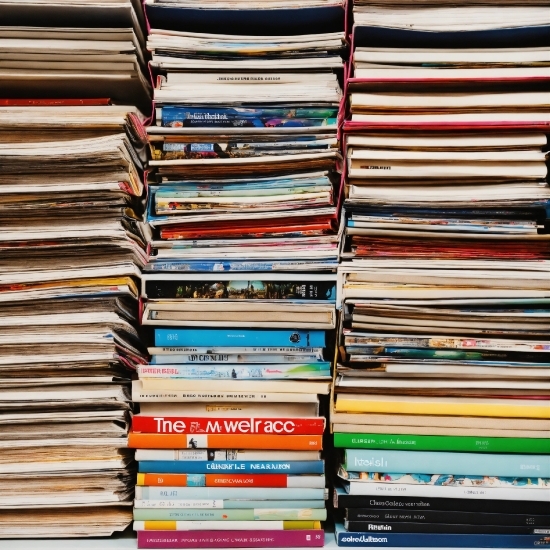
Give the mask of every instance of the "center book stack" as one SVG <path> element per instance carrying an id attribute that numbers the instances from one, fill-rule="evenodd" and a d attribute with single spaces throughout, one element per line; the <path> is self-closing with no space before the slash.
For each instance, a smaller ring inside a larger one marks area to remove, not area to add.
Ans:
<path id="1" fill-rule="evenodd" d="M 147 219 L 153 231 L 149 262 L 142 280 L 142 323 L 151 329 L 150 364 L 139 369 L 139 380 L 134 383 L 133 398 L 142 408 L 134 418 L 130 445 L 138 450 L 139 472 L 134 526 L 140 547 L 323 546 L 324 535 L 320 522 L 326 518 L 324 463 L 320 456 L 324 426 L 319 395 L 328 394 L 331 375 L 326 333 L 335 327 L 336 266 L 338 257 L 337 204 L 340 183 L 337 133 L 344 40 L 344 11 L 339 2 L 304 1 L 300 8 L 284 2 L 262 3 L 262 9 L 247 9 L 247 3 L 235 1 L 230 9 L 220 9 L 217 2 L 190 3 L 153 1 L 145 4 L 151 31 L 148 44 L 158 76 L 155 93 L 156 124 L 148 129 L 152 157 Z"/>
<path id="2" fill-rule="evenodd" d="M 343 449 L 334 504 L 346 519 L 337 525 L 336 536 L 340 546 L 536 547 L 547 543 L 550 530 L 549 476 L 550 472 L 550 394 L 548 238 L 547 132 L 550 122 L 549 66 L 550 28 L 523 26 L 535 21 L 548 24 L 548 13 L 531 3 L 501 6 L 442 6 L 393 2 L 388 6 L 357 1 L 354 9 L 353 76 L 348 82 L 351 118 L 345 124 L 348 183 L 346 188 L 343 260 L 339 273 L 344 306 L 332 421 L 336 447 Z"/>

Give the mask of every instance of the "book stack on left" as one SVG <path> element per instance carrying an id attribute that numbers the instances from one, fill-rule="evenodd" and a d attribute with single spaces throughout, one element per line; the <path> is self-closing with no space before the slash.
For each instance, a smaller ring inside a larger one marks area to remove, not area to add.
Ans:
<path id="1" fill-rule="evenodd" d="M 108 61 L 111 55 L 84 44 L 90 35 L 113 34 L 113 48 L 121 36 L 137 36 L 130 17 L 110 19 L 94 2 L 74 3 L 61 18 L 52 17 L 62 9 L 40 4 L 3 1 L 0 6 L 0 22 L 13 26 L 3 29 L 3 49 L 0 76 L 0 188 L 2 220 L 0 274 L 0 456 L 1 490 L 0 538 L 21 538 L 105 536 L 126 528 L 131 521 L 134 468 L 132 452 L 127 447 L 130 372 L 144 359 L 137 331 L 138 292 L 137 277 L 146 259 L 142 217 L 144 130 L 142 113 L 132 105 L 112 105 L 108 99 L 78 98 L 78 91 L 93 93 L 94 75 L 85 71 Z M 144 54 L 138 41 L 117 59 Z M 87 28 L 94 16 L 102 19 L 103 31 Z M 37 26 L 55 20 L 67 27 L 51 29 Z M 52 81 L 70 82 L 77 87 L 52 86 Z M 67 35 L 73 40 L 74 52 L 61 37 Z M 124 78 L 113 69 L 112 79 Z M 126 98 L 129 103 L 136 98 L 131 92 Z"/>
<path id="2" fill-rule="evenodd" d="M 152 156 L 148 218 L 153 230 L 150 261 L 143 279 L 142 323 L 151 329 L 151 364 L 141 367 L 133 389 L 133 399 L 141 404 L 141 413 L 135 416 L 129 444 L 138 449 L 139 471 L 134 527 L 141 547 L 305 546 L 323 546 L 324 534 L 319 522 L 326 517 L 324 465 L 321 456 L 323 432 L 319 394 L 328 394 L 331 379 L 326 334 L 335 326 L 335 296 L 338 247 L 336 204 L 339 186 L 337 133 L 342 65 L 344 7 L 338 1 L 266 2 L 265 9 L 252 9 L 240 0 L 221 10 L 218 2 L 154 1 L 145 3 L 151 31 L 148 43 L 154 70 L 159 72 L 155 91 L 156 125 L 148 128 Z"/>

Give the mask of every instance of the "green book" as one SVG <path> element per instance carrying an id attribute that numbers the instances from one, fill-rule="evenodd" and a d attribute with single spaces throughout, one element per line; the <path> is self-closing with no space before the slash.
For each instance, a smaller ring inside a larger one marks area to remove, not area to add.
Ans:
<path id="1" fill-rule="evenodd" d="M 334 447 L 356 449 L 391 449 L 398 450 L 480 452 L 499 453 L 515 453 L 550 454 L 550 438 L 485 437 L 465 436 L 454 436 L 394 434 L 348 433 L 334 433 Z"/>
<path id="2" fill-rule="evenodd" d="M 327 517 L 327 512 L 325 508 L 313 509 L 297 509 L 293 508 L 285 509 L 174 509 L 136 508 L 133 510 L 134 520 L 140 520 L 144 521 L 153 520 L 211 520 L 218 521 L 222 520 L 233 521 L 274 520 L 313 520 L 324 521 Z"/>

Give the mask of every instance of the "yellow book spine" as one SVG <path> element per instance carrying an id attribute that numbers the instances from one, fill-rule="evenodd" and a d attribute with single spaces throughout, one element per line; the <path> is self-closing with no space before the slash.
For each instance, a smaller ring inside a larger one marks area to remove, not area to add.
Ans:
<path id="1" fill-rule="evenodd" d="M 516 418 L 550 418 L 550 407 L 546 404 L 542 406 L 531 406 L 491 404 L 481 404 L 471 403 L 467 404 L 453 403 L 404 402 L 388 401 L 369 401 L 357 400 L 338 396 L 335 406 L 335 412 L 400 414 L 423 415 L 468 416 Z"/>

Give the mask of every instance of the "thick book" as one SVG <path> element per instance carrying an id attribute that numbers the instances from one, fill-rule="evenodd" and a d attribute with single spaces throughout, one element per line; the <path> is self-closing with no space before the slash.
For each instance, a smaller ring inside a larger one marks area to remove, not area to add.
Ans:
<path id="1" fill-rule="evenodd" d="M 273 347 L 282 346 L 298 348 L 325 347 L 325 330 L 289 330 L 275 329 L 271 330 L 253 329 L 248 330 L 204 329 L 155 329 L 155 346 L 175 346 L 196 347 L 209 346 L 222 347 L 226 346 L 253 347 Z"/>
<path id="2" fill-rule="evenodd" d="M 393 523 L 374 521 L 348 521 L 345 522 L 345 528 L 350 532 L 401 533 L 418 533 L 471 534 L 550 534 L 550 524 L 545 527 L 519 526 L 480 524 L 459 524 L 429 523 L 397 522 Z"/>
<path id="3" fill-rule="evenodd" d="M 260 531 L 277 529 L 278 530 L 315 529 L 321 529 L 320 521 L 308 520 L 249 520 L 239 521 L 195 520 L 188 521 L 184 520 L 138 520 L 134 522 L 133 527 L 135 531 L 165 530 L 180 531 L 212 530 L 217 532 L 221 530 L 234 531 L 238 531 L 251 530 L 255 529 Z"/>
<path id="4" fill-rule="evenodd" d="M 382 522 L 387 523 L 412 522 L 418 524 L 434 524 L 439 523 L 449 525 L 462 524 L 516 526 L 545 527 L 550 527 L 550 515 L 532 515 L 520 513 L 492 513 L 429 509 L 378 508 L 347 508 L 346 513 L 346 519 L 350 522 Z"/>
<path id="5" fill-rule="evenodd" d="M 188 448 L 218 448 L 222 449 L 235 448 L 258 449 L 309 450 L 322 450 L 322 435 L 288 435 L 254 434 L 196 434 L 136 433 L 131 431 L 128 436 L 128 447 L 133 448 L 167 449 Z"/>
<path id="6" fill-rule="evenodd" d="M 327 519 L 327 512 L 325 508 L 251 508 L 235 509 L 231 510 L 227 509 L 158 509 L 134 508 L 133 513 L 134 520 L 186 520 L 215 521 L 241 521 L 264 520 L 314 520 L 323 521 Z"/>
<path id="7" fill-rule="evenodd" d="M 350 532 L 346 531 L 342 524 L 336 524 L 335 533 L 337 546 L 356 547 L 374 546 L 397 547 L 412 547 L 481 548 L 524 548 L 537 547 L 541 544 L 545 544 L 544 540 L 548 538 L 543 535 L 473 534 L 433 533 L 394 533 Z"/>
<path id="8" fill-rule="evenodd" d="M 325 417 L 299 418 L 245 418 L 217 417 L 219 418 L 149 416 L 138 414 L 133 416 L 132 423 L 133 432 L 156 433 L 179 433 L 202 434 L 273 434 L 296 435 L 304 434 L 308 435 L 324 433 Z"/>
<path id="9" fill-rule="evenodd" d="M 550 478 L 550 454 L 540 455 L 461 453 L 430 451 L 377 450 L 347 449 L 345 452 L 345 470 L 352 472 L 388 472 L 429 473 L 461 475 Z"/>
<path id="10" fill-rule="evenodd" d="M 361 449 L 385 449 L 427 451 L 455 451 L 501 453 L 528 453 L 541 454 L 550 452 L 549 439 L 537 438 L 507 437 L 445 436 L 416 435 L 396 434 L 353 433 L 334 433 L 334 447 Z"/>
<path id="11" fill-rule="evenodd" d="M 325 477 L 321 475 L 295 475 L 262 473 L 258 474 L 169 474 L 147 473 L 137 473 L 137 485 L 144 486 L 167 486 L 190 487 L 293 487 L 325 488 Z"/>
<path id="12" fill-rule="evenodd" d="M 153 473 L 157 474 L 166 473 L 173 473 L 196 474 L 219 473 L 259 474 L 272 473 L 299 474 L 320 474 L 324 473 L 324 463 L 322 460 L 300 461 L 169 461 L 156 460 L 152 461 L 139 461 L 139 471 L 145 473 Z"/>
<path id="13" fill-rule="evenodd" d="M 251 488 L 217 487 L 213 488 L 207 487 L 180 487 L 136 486 L 135 491 L 135 498 L 141 500 L 164 499 L 177 500 L 200 499 L 256 499 L 279 500 L 310 499 L 321 499 L 326 498 L 327 493 L 324 488 Z"/>
<path id="14" fill-rule="evenodd" d="M 325 535 L 323 530 L 274 530 L 258 532 L 253 530 L 241 532 L 229 531 L 218 531 L 215 535 L 209 530 L 203 531 L 184 532 L 164 531 L 137 531 L 138 548 L 171 548 L 175 549 L 188 548 L 192 549 L 201 548 L 265 548 L 320 547 L 324 546 Z"/>

